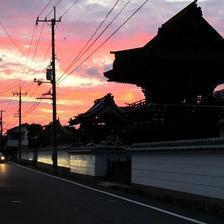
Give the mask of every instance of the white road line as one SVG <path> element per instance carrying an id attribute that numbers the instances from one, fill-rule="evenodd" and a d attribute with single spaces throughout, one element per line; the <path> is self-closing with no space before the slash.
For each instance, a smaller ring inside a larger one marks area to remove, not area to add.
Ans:
<path id="1" fill-rule="evenodd" d="M 11 203 L 16 203 L 17 204 L 22 203 L 22 201 L 18 201 L 14 200 L 16 201 L 11 201 Z"/>
<path id="2" fill-rule="evenodd" d="M 72 181 L 62 178 L 45 173 L 39 171 L 26 167 L 17 164 L 13 164 L 24 169 L 40 174 L 56 179 L 72 184 L 86 189 L 90 190 L 110 196 L 116 198 L 132 203 L 140 206 L 152 209 L 156 211 L 170 215 L 181 219 L 189 221 L 193 223 L 200 224 L 207 224 L 207 223 L 200 221 L 175 213 L 153 206 L 146 204 L 133 200 L 117 195 L 101 190 L 91 187 L 85 185 Z"/>

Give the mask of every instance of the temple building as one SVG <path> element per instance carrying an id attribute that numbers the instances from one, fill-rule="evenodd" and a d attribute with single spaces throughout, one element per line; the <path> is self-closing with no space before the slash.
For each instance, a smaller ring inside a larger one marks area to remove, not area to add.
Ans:
<path id="1" fill-rule="evenodd" d="M 224 82 L 223 68 L 224 56 L 224 42 L 222 37 L 202 16 L 201 8 L 197 6 L 196 0 L 160 27 L 157 35 L 143 47 L 134 49 L 112 52 L 115 56 L 115 60 L 113 66 L 113 70 L 104 73 L 110 82 L 128 83 L 135 84 L 141 87 L 145 95 L 146 101 L 152 103 L 187 103 L 196 104 L 199 98 L 205 104 L 209 103 L 213 98 L 213 91 L 217 85 Z"/>
<path id="2" fill-rule="evenodd" d="M 113 69 L 104 73 L 109 82 L 117 82 L 121 83 L 134 84 L 141 87 L 145 95 L 145 99 L 141 101 L 130 104 L 125 107 L 117 107 L 110 94 L 96 101 L 93 107 L 85 113 L 78 116 L 71 120 L 71 124 L 80 124 L 80 130 L 90 133 L 95 133 L 101 129 L 101 134 L 97 135 L 106 138 L 107 133 L 115 133 L 122 139 L 130 143 L 139 142 L 188 139 L 218 137 L 224 132 L 224 111 L 223 96 L 222 92 L 214 94 L 214 91 L 217 85 L 224 83 L 224 38 L 203 18 L 201 8 L 197 6 L 197 0 L 189 5 L 159 28 L 157 35 L 143 47 L 134 49 L 112 52 L 115 56 L 115 60 L 113 64 Z"/>
<path id="3" fill-rule="evenodd" d="M 70 125 L 80 125 L 80 131 L 81 129 L 80 138 L 81 142 L 89 143 L 91 142 L 95 143 L 99 143 L 106 140 L 111 143 L 116 141 L 115 138 L 122 135 L 122 131 L 127 125 L 131 123 L 131 121 L 126 115 L 126 111 L 116 105 L 114 101 L 114 97 L 110 94 L 107 95 L 99 99 L 95 100 L 94 104 L 89 110 L 84 113 L 80 114 L 70 121 Z"/>

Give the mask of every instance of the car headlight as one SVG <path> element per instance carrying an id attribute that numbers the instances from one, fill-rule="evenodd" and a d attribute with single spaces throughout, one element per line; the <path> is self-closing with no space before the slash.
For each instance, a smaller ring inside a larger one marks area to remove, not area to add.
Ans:
<path id="1" fill-rule="evenodd" d="M 5 160 L 5 157 L 3 156 L 1 156 L 1 160 Z"/>

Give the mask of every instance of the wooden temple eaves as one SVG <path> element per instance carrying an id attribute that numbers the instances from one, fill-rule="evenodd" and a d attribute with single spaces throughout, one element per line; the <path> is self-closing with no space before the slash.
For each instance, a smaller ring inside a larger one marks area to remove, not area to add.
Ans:
<path id="1" fill-rule="evenodd" d="M 111 94 L 107 94 L 107 95 L 99 99 L 95 100 L 94 104 L 89 110 L 84 113 L 80 114 L 70 121 L 70 125 L 75 125 L 87 122 L 91 122 L 97 119 L 106 114 L 108 118 L 112 116 L 116 117 L 118 121 L 121 121 L 125 123 L 129 123 L 130 121 L 125 114 L 125 111 L 121 110 L 123 109 L 119 107 L 115 104 L 113 95 Z"/>
<path id="2" fill-rule="evenodd" d="M 212 97 L 214 89 L 217 85 L 224 82 L 223 74 L 224 48 L 224 41 L 222 36 L 203 18 L 201 8 L 197 6 L 197 0 L 189 5 L 165 23 L 159 28 L 158 33 L 154 38 L 141 48 L 112 52 L 115 56 L 115 60 L 113 65 L 113 69 L 104 73 L 110 82 L 115 82 L 135 84 L 141 87 L 145 95 L 147 102 L 158 103 L 180 103 L 182 102 L 195 103 L 198 96 L 202 96 L 205 102 Z"/>

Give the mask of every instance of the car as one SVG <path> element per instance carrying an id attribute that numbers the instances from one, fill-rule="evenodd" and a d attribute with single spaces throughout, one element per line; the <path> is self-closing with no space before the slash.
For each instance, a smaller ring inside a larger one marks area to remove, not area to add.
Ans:
<path id="1" fill-rule="evenodd" d="M 4 163 L 5 161 L 5 157 L 1 152 L 0 154 L 0 163 Z"/>

